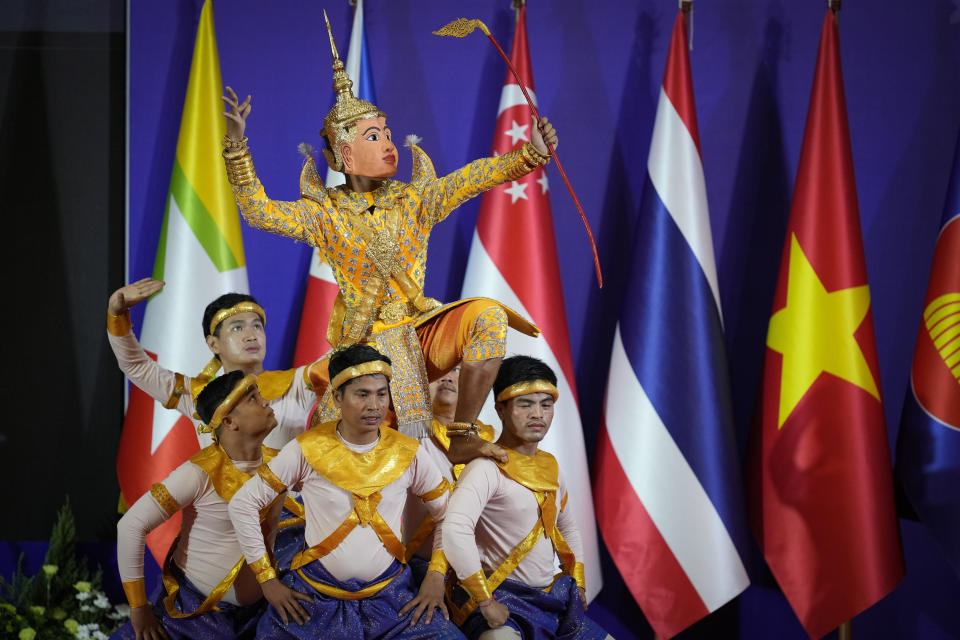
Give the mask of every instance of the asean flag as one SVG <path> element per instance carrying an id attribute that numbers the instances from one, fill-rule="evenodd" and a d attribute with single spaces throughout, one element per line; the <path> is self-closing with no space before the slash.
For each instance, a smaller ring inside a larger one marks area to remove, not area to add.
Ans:
<path id="1" fill-rule="evenodd" d="M 773 308 L 767 334 L 761 403 L 751 443 L 751 518 L 757 540 L 781 589 L 810 637 L 823 636 L 888 594 L 903 576 L 904 568 L 894 505 L 891 468 L 858 206 L 842 77 L 836 14 L 828 9 L 823 25 L 807 120 Z"/>
<path id="2" fill-rule="evenodd" d="M 588 598 L 592 598 L 602 586 L 593 505 L 583 435 L 578 406 L 564 302 L 549 199 L 549 182 L 545 168 L 539 168 L 521 179 L 492 189 L 483 195 L 462 291 L 463 297 L 482 296 L 500 301 L 533 321 L 542 331 L 539 340 L 512 331 L 507 344 L 509 354 L 523 354 L 540 358 L 557 373 L 559 400 L 550 431 L 540 446 L 555 456 L 564 474 L 570 497 L 567 508 L 572 509 L 581 534 L 585 556 L 577 559 L 584 563 Z M 517 148 L 530 139 L 533 118 L 519 87 L 509 71 L 502 90 L 493 145 L 493 154 L 501 155 Z M 535 101 L 525 22 L 526 6 L 519 12 L 510 60 Z M 495 413 L 491 418 L 488 407 L 483 415 L 485 421 L 495 424 Z"/>
<path id="3" fill-rule="evenodd" d="M 911 385 L 904 405 L 897 449 L 897 475 L 918 516 L 941 547 L 954 570 L 960 575 L 960 137 L 958 137 L 951 182 L 935 252 L 911 373 Z"/>
<path id="4" fill-rule="evenodd" d="M 750 584 L 742 558 L 748 540 L 742 482 L 735 440 L 721 310 L 686 35 L 686 16 L 681 10 L 675 21 L 659 100 L 621 313 L 615 334 L 601 431 L 595 458 L 595 500 L 601 533 L 628 588 L 658 636 L 668 639 L 736 597 Z"/>

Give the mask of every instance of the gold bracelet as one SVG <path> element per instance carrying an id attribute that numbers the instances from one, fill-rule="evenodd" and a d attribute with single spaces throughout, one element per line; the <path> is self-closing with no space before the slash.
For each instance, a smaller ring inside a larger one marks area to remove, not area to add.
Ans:
<path id="1" fill-rule="evenodd" d="M 234 156 L 225 149 L 224 154 L 228 178 L 231 184 L 235 186 L 245 186 L 253 183 L 256 179 L 256 175 L 250 153 L 246 152 L 238 156 Z"/>
<path id="2" fill-rule="evenodd" d="M 231 138 L 227 135 L 225 135 L 222 144 L 225 149 L 246 149 L 247 147 L 248 138 L 245 136 L 239 140 L 235 140 Z"/>
<path id="3" fill-rule="evenodd" d="M 446 428 L 448 437 L 451 436 L 458 436 L 479 435 L 479 427 L 476 423 L 458 422 L 451 422 Z"/>
<path id="4" fill-rule="evenodd" d="M 550 161 L 550 156 L 543 154 L 530 142 L 525 142 L 522 146 L 520 150 L 524 160 L 531 168 L 535 168 L 546 165 Z"/>

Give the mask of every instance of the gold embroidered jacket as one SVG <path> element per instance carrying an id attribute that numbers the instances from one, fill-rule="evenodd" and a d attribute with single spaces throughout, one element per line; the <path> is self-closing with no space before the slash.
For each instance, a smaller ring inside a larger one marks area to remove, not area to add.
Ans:
<path id="1" fill-rule="evenodd" d="M 330 337 L 339 338 L 341 327 L 345 336 L 352 324 L 359 324 L 350 333 L 362 340 L 376 320 L 389 324 L 416 317 L 440 305 L 412 304 L 421 294 L 424 281 L 428 239 L 433 226 L 443 220 L 464 201 L 504 182 L 520 179 L 547 160 L 528 143 L 522 148 L 497 157 L 480 159 L 442 178 L 438 178 L 430 158 L 416 145 L 412 145 L 413 169 L 411 182 L 384 180 L 378 189 L 370 193 L 358 193 L 344 187 L 325 188 L 312 158 L 305 163 L 300 178 L 301 199 L 293 202 L 271 200 L 253 171 L 248 154 L 244 159 L 247 164 L 246 179 L 238 179 L 231 158 L 227 160 L 228 172 L 241 213 L 251 226 L 295 239 L 317 247 L 330 265 L 339 287 L 345 314 L 338 318 L 331 318 Z"/>

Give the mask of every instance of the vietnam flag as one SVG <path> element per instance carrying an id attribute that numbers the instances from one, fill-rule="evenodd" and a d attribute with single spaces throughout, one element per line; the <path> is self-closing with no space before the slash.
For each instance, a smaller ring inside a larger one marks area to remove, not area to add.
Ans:
<path id="1" fill-rule="evenodd" d="M 248 282 L 238 213 L 220 154 L 225 127 L 221 97 L 222 87 L 211 0 L 205 1 L 200 15 L 164 218 L 152 277 L 166 282 L 166 288 L 147 301 L 140 341 L 147 353 L 169 370 L 193 374 L 201 370 L 211 356 L 199 326 L 204 307 L 217 296 L 229 292 L 248 292 Z M 193 420 L 167 407 L 132 385 L 118 452 L 117 471 L 124 503 L 131 505 L 155 483 L 161 481 L 200 448 Z M 147 544 L 160 565 L 180 526 L 181 516 L 179 512 L 148 535 Z"/>
<path id="2" fill-rule="evenodd" d="M 902 578 L 904 569 L 894 505 L 892 479 L 862 239 L 840 61 L 836 13 L 828 10 L 823 25 L 811 97 L 773 309 L 767 333 L 761 405 L 751 444 L 751 513 L 753 528 L 771 570 L 803 626 L 812 637 L 820 637 L 887 595 Z"/>

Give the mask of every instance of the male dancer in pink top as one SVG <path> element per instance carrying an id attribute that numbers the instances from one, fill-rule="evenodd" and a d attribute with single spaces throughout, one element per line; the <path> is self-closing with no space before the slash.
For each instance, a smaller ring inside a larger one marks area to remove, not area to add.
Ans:
<path id="1" fill-rule="evenodd" d="M 390 401 L 388 382 L 392 374 L 389 359 L 367 345 L 355 345 L 334 353 L 329 362 L 333 399 L 341 413 L 341 419 L 318 425 L 291 442 L 235 495 L 228 508 L 242 547 L 272 608 L 261 618 L 257 638 L 315 638 L 350 640 L 380 638 L 400 640 L 462 638 L 460 631 L 448 620 L 443 601 L 443 581 L 447 567 L 437 535 L 433 561 L 417 595 L 411 585 L 410 568 L 404 564 L 405 550 L 397 535 L 408 491 L 420 497 L 437 523 L 442 521 L 449 485 L 417 441 L 383 425 Z M 290 572 L 280 581 L 269 562 L 257 512 L 276 498 L 286 487 L 299 485 L 306 512 L 305 540 L 308 547 L 294 558 Z M 433 615 L 437 607 L 443 615 Z"/>
<path id="2" fill-rule="evenodd" d="M 494 383 L 495 407 L 504 427 L 497 443 L 506 449 L 509 460 L 503 464 L 490 459 L 476 459 L 466 465 L 458 480 L 441 527 L 445 552 L 459 580 L 459 586 L 450 590 L 450 604 L 455 618 L 468 638 L 541 640 L 549 638 L 588 640 L 608 638 L 607 633 L 585 615 L 584 582 L 581 538 L 571 512 L 565 509 L 568 496 L 565 482 L 555 458 L 537 447 L 549 430 L 558 393 L 555 374 L 545 363 L 525 355 L 504 359 Z M 563 572 L 554 576 L 554 557 L 559 557 Z"/>
<path id="3" fill-rule="evenodd" d="M 234 293 L 224 294 L 208 304 L 204 312 L 202 325 L 205 338 L 213 358 L 203 371 L 193 376 L 167 370 L 147 355 L 133 334 L 128 309 L 162 290 L 165 283 L 149 278 L 145 278 L 116 290 L 109 298 L 107 324 L 109 341 L 120 368 L 135 385 L 169 409 L 175 409 L 194 421 L 195 401 L 202 388 L 222 368 L 224 373 L 236 370 L 257 374 L 262 396 L 271 404 L 279 425 L 268 437 L 265 444 L 278 449 L 304 431 L 310 411 L 317 400 L 308 376 L 311 365 L 285 371 L 264 371 L 263 366 L 266 351 L 265 312 L 251 295 Z M 201 448 L 211 444 L 210 435 L 198 434 Z"/>
<path id="4" fill-rule="evenodd" d="M 277 452 L 261 445 L 277 423 L 272 409 L 259 393 L 254 375 L 235 371 L 211 381 L 200 394 L 196 404 L 208 433 L 215 433 L 215 441 L 172 472 L 162 483 L 157 483 L 132 506 L 118 523 L 118 567 L 131 609 L 131 619 L 113 637 L 120 640 L 197 639 L 253 638 L 258 618 L 265 608 L 259 584 L 244 560 L 226 505 L 235 491 Z M 182 530 L 166 561 L 163 576 L 164 589 L 152 607 L 147 601 L 143 576 L 144 542 L 148 532 L 182 509 L 184 513 Z M 272 509 L 265 509 L 262 520 L 268 537 L 273 537 L 281 500 L 277 500 Z"/>

